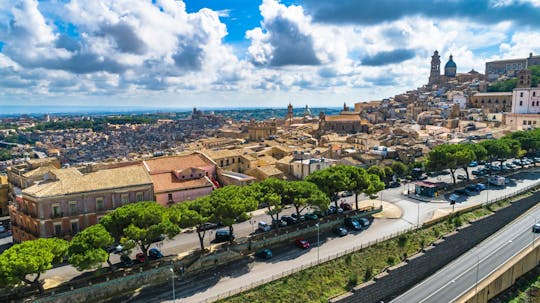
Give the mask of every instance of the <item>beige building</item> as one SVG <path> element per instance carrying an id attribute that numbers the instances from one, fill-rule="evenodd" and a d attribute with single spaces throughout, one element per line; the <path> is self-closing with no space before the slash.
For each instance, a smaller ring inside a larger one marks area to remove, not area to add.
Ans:
<path id="1" fill-rule="evenodd" d="M 489 113 L 511 112 L 512 106 L 512 92 L 488 92 L 484 93 L 477 93 L 469 97 L 468 108 L 480 108 Z"/>
<path id="2" fill-rule="evenodd" d="M 55 158 L 46 158 L 42 159 L 33 159 L 27 160 L 23 163 L 18 165 L 12 166 L 7 169 L 8 180 L 12 185 L 22 189 L 26 188 L 32 185 L 37 181 L 42 179 L 45 174 L 52 169 L 59 169 L 61 166 L 59 160 Z"/>
<path id="3" fill-rule="evenodd" d="M 496 80 L 500 75 L 515 76 L 520 71 L 529 67 L 530 66 L 540 65 L 540 55 L 533 56 L 533 53 L 530 53 L 528 58 L 511 59 L 486 62 L 486 69 L 485 73 L 489 81 L 490 80 Z"/>
<path id="4" fill-rule="evenodd" d="M 277 134 L 277 124 L 275 121 L 267 122 L 259 122 L 252 119 L 247 126 L 248 134 L 248 139 L 251 141 L 258 141 L 262 139 L 266 139 Z"/>
<path id="5" fill-rule="evenodd" d="M 8 195 L 9 189 L 9 185 L 7 176 L 1 175 L 0 176 L 0 217 L 8 216 L 9 212 L 8 211 L 8 203 L 9 199 Z"/>

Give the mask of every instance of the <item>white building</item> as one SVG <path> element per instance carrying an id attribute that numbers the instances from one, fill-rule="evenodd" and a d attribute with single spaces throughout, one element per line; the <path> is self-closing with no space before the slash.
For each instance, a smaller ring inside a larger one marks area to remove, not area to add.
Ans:
<path id="1" fill-rule="evenodd" d="M 465 109 L 466 107 L 467 100 L 463 93 L 464 92 L 458 91 L 454 91 L 456 92 L 452 92 L 451 97 L 452 103 L 457 104 L 458 104 L 460 109 Z"/>
<path id="2" fill-rule="evenodd" d="M 338 161 L 330 159 L 323 158 L 321 159 L 311 158 L 309 159 L 305 159 L 293 161 L 290 164 L 292 171 L 293 176 L 299 179 L 303 179 L 307 176 L 316 171 L 328 168 Z"/>
<path id="3" fill-rule="evenodd" d="M 512 101 L 512 114 L 540 114 L 540 87 L 536 87 L 534 88 L 516 88 L 513 90 Z"/>

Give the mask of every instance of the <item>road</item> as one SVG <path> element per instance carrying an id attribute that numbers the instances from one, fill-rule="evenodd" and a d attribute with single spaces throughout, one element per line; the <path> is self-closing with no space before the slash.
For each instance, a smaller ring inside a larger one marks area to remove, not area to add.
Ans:
<path id="1" fill-rule="evenodd" d="M 367 235 L 370 242 L 382 237 L 416 225 L 432 218 L 435 210 L 450 210 L 451 206 L 446 203 L 431 203 L 410 199 L 402 194 L 407 185 L 401 187 L 385 189 L 381 194 L 384 201 L 394 204 L 402 210 L 402 216 L 398 219 L 376 219 L 372 227 L 361 236 Z M 199 247 L 199 241 L 196 233 L 183 233 L 175 237 L 156 244 L 165 255 L 173 255 L 188 251 Z M 539 167 L 533 171 L 523 172 L 513 176 L 519 181 L 505 188 L 489 188 L 489 200 L 515 192 L 532 184 L 540 179 Z M 76 277 L 82 273 L 69 265 L 54 268 L 44 273 L 41 277 L 57 282 L 67 281 Z M 262 220 L 267 222 L 271 221 L 269 216 L 265 214 L 265 210 L 260 210 L 255 213 L 251 224 L 247 221 L 235 225 L 234 230 L 238 237 L 245 237 L 257 229 L 257 222 Z M 337 239 L 337 243 L 331 240 L 321 245 L 320 252 L 322 259 L 324 251 L 328 250 L 328 255 L 366 243 L 362 240 L 348 241 L 348 236 L 342 239 Z M 466 207 L 485 202 L 488 194 L 486 190 L 477 195 L 469 197 L 464 201 L 460 203 L 455 207 Z M 275 263 L 270 275 L 276 275 L 292 267 L 287 263 Z M 292 262 L 297 265 L 308 264 L 313 261 L 301 258 Z M 213 230 L 204 239 L 207 246 L 213 238 Z M 354 196 L 341 198 L 354 205 Z M 110 259 L 114 263 L 119 262 L 119 256 L 113 254 Z M 293 213 L 293 208 L 285 209 L 284 214 Z M 438 177 L 434 177 L 427 180 L 436 181 Z M 137 253 L 136 249 L 132 252 L 132 258 Z M 248 284 L 254 281 L 247 279 Z M 363 195 L 359 200 L 366 199 Z M 244 285 L 240 283 L 236 287 Z"/>
<path id="2" fill-rule="evenodd" d="M 540 206 L 537 206 L 465 254 L 460 257 L 391 302 L 402 303 L 417 302 L 421 303 L 436 302 L 453 302 L 466 292 L 475 288 L 477 283 L 484 279 L 501 265 L 528 246 L 535 244 L 538 234 L 532 233 L 531 226 L 540 219 Z"/>

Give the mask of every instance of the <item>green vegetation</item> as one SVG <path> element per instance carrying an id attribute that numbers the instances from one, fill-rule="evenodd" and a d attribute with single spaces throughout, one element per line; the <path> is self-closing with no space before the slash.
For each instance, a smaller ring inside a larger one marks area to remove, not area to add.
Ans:
<path id="1" fill-rule="evenodd" d="M 493 213 L 488 208 L 480 208 L 459 216 L 451 217 L 429 227 L 409 232 L 392 239 L 374 245 L 315 267 L 310 268 L 266 284 L 232 297 L 219 301 L 233 303 L 258 302 L 327 302 L 330 297 L 335 296 L 350 290 L 360 282 L 365 282 L 370 280 L 385 269 L 416 253 L 445 234 L 450 233 L 467 221 L 471 221 Z M 498 208 L 508 205 L 509 201 L 501 201 L 496 204 Z"/>
<path id="2" fill-rule="evenodd" d="M 0 255 L 0 285 L 3 286 L 19 284 L 21 282 L 37 287 L 42 294 L 44 291 L 42 283 L 39 279 L 41 274 L 55 265 L 61 263 L 67 253 L 68 247 L 68 242 L 64 240 L 53 238 L 43 238 L 32 241 L 27 241 L 20 244 L 16 244 L 5 251 Z M 31 281 L 29 276 L 34 276 Z"/>
<path id="3" fill-rule="evenodd" d="M 528 280 L 527 283 L 517 284 L 520 286 L 516 292 L 511 294 L 513 295 L 508 302 L 511 303 L 521 303 L 540 302 L 540 275 L 538 275 L 532 279 Z"/>
<path id="4" fill-rule="evenodd" d="M 114 240 L 101 223 L 95 225 L 91 226 L 76 234 L 70 243 L 68 251 L 69 259 L 68 257 L 68 262 L 74 266 L 80 271 L 92 269 L 100 268 L 103 262 L 107 262 L 112 270 L 112 265 L 109 259 L 108 247 L 113 244 Z"/>
<path id="5" fill-rule="evenodd" d="M 12 158 L 11 149 L 5 148 L 0 147 L 0 161 L 3 161 L 8 160 Z"/>
<path id="6" fill-rule="evenodd" d="M 513 78 L 511 79 L 491 84 L 488 88 L 488 92 L 512 92 L 513 89 L 516 88 L 517 84 L 517 78 Z M 540 66 L 531 66 L 528 68 L 531 72 L 531 85 L 532 87 L 536 87 L 540 81 Z"/>
<path id="7" fill-rule="evenodd" d="M 33 129 L 42 131 L 49 130 L 75 129 L 88 128 L 92 129 L 94 131 L 103 131 L 108 123 L 111 124 L 149 124 L 156 123 L 158 119 L 168 117 L 157 115 L 142 115 L 124 116 L 94 117 L 88 120 L 65 120 L 46 122 L 38 123 Z"/>

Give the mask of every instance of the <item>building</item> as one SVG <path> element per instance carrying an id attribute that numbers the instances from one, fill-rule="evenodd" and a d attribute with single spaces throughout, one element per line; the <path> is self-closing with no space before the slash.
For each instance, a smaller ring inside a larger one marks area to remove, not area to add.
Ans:
<path id="1" fill-rule="evenodd" d="M 60 162 L 57 158 L 44 158 L 42 159 L 30 159 L 25 161 L 24 163 L 9 167 L 7 170 L 7 174 L 9 183 L 18 188 L 23 189 L 28 187 L 32 185 L 37 181 L 41 180 L 45 174 L 49 171 L 53 169 L 58 169 L 61 167 Z"/>
<path id="2" fill-rule="evenodd" d="M 487 79 L 491 81 L 496 80 L 503 75 L 513 77 L 517 75 L 518 71 L 526 69 L 530 66 L 535 66 L 540 65 L 540 56 L 533 56 L 533 53 L 529 53 L 529 57 L 525 58 L 513 59 L 501 60 L 486 62 L 485 72 Z"/>
<path id="3" fill-rule="evenodd" d="M 440 58 L 439 54 L 437 50 L 435 50 L 433 55 L 432 57 L 431 64 L 430 77 L 429 75 L 428 85 L 433 86 L 431 85 L 436 85 L 440 83 Z"/>
<path id="4" fill-rule="evenodd" d="M 301 159 L 290 162 L 290 171 L 295 178 L 299 179 L 303 179 L 312 173 L 316 171 L 321 170 L 328 168 L 337 162 L 336 160 L 328 159 L 324 158 L 320 159 L 314 158 L 309 158 L 305 159 Z"/>
<path id="5" fill-rule="evenodd" d="M 248 134 L 248 139 L 251 141 L 258 141 L 262 139 L 266 139 L 277 134 L 277 124 L 275 121 L 267 122 L 259 122 L 252 119 L 247 126 Z"/>
<path id="6" fill-rule="evenodd" d="M 453 61 L 453 57 L 454 56 L 450 55 L 449 60 L 445 65 L 444 76 L 447 77 L 456 77 L 457 66 L 455 62 Z"/>
<path id="7" fill-rule="evenodd" d="M 0 217 L 9 216 L 8 207 L 9 195 L 8 197 L 9 189 L 9 185 L 7 176 L 3 175 L 0 175 Z"/>
<path id="8" fill-rule="evenodd" d="M 514 130 L 521 130 L 535 128 L 540 125 L 540 86 L 536 87 L 531 87 L 531 74 L 529 70 L 522 70 L 518 72 L 518 81 L 517 86 L 512 93 L 512 112 L 504 116 L 504 123 L 509 126 Z"/>
<path id="9" fill-rule="evenodd" d="M 324 112 L 321 112 L 319 116 L 319 134 L 321 135 L 328 132 L 332 132 L 344 134 L 352 134 L 362 132 L 368 132 L 370 123 L 366 120 L 361 118 L 360 113 L 353 111 L 349 111 L 349 107 L 345 104 L 342 112 L 338 115 L 326 116 Z"/>
<path id="10" fill-rule="evenodd" d="M 56 237 L 70 239 L 78 232 L 98 222 L 99 218 L 108 212 L 126 204 L 153 199 L 153 191 L 152 180 L 142 165 L 133 165 L 119 168 L 102 170 L 85 174 L 74 168 L 60 169 L 54 169 L 47 172 L 42 180 L 22 191 L 22 195 L 18 196 L 9 208 L 13 237 L 13 241 L 18 243 L 39 238 Z"/>
<path id="11" fill-rule="evenodd" d="M 192 200 L 209 194 L 220 185 L 216 182 L 216 164 L 202 153 L 194 153 L 189 155 L 174 156 L 155 158 L 143 161 L 143 165 L 149 174 L 153 184 L 153 191 L 156 203 L 166 206 L 188 200 Z"/>
<path id="12" fill-rule="evenodd" d="M 486 112 L 491 113 L 510 112 L 512 109 L 512 92 L 491 92 L 487 93 L 477 93 L 469 97 L 468 108 L 481 108 Z"/>

